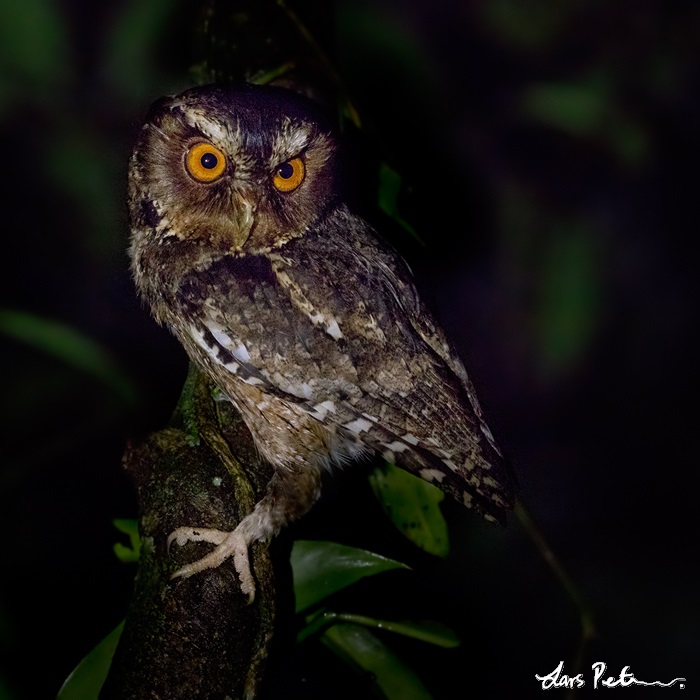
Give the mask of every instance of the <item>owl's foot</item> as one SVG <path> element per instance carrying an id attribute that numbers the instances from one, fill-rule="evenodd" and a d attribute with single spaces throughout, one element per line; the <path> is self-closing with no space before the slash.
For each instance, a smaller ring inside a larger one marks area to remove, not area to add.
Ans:
<path id="1" fill-rule="evenodd" d="M 321 464 L 308 463 L 303 470 L 277 469 L 268 484 L 265 496 L 256 505 L 252 512 L 246 515 L 232 532 L 224 532 L 216 529 L 186 527 L 178 528 L 171 533 L 168 539 L 168 548 L 174 542 L 183 545 L 188 542 L 209 542 L 217 547 L 206 556 L 182 567 L 173 574 L 171 578 L 186 578 L 210 568 L 216 568 L 231 556 L 239 578 L 241 591 L 248 596 L 249 603 L 254 600 L 256 587 L 250 568 L 249 555 L 249 546 L 258 541 L 267 541 L 279 532 L 284 525 L 300 517 L 307 512 L 320 493 Z"/>
<path id="2" fill-rule="evenodd" d="M 182 577 L 187 578 L 204 570 L 220 566 L 227 559 L 233 555 L 234 565 L 240 581 L 240 588 L 243 594 L 247 596 L 249 604 L 253 602 L 255 595 L 255 583 L 250 568 L 248 549 L 248 540 L 239 527 L 231 532 L 227 532 L 214 529 L 181 527 L 173 531 L 170 535 L 167 542 L 168 550 L 174 541 L 181 546 L 189 542 L 206 542 L 218 545 L 211 553 L 200 559 L 182 567 L 172 574 L 171 579 Z"/>

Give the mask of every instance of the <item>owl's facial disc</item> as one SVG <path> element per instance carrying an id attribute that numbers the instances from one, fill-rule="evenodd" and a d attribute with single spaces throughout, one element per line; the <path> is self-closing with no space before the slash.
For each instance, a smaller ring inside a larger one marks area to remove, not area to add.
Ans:
<path id="1" fill-rule="evenodd" d="M 322 216 L 335 199 L 333 156 L 336 147 L 333 137 L 310 107 L 296 96 L 280 88 L 234 87 L 194 89 L 154 105 L 134 152 L 131 176 L 132 217 L 163 242 L 164 250 L 171 242 L 188 241 L 203 259 L 208 256 L 261 254 L 281 247 L 291 240 L 300 237 Z"/>

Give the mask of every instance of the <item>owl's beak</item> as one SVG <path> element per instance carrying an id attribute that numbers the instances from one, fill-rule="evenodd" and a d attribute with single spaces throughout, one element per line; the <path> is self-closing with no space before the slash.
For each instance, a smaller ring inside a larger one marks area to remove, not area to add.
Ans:
<path id="1" fill-rule="evenodd" d="M 237 191 L 233 191 L 233 224 L 232 239 L 231 251 L 240 251 L 248 239 L 252 230 L 257 203 L 244 193 Z"/>

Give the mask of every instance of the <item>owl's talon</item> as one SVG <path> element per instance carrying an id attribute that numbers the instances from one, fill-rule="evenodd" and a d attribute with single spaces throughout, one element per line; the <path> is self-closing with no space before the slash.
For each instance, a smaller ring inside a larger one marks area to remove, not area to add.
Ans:
<path id="1" fill-rule="evenodd" d="M 176 571 L 170 576 L 171 580 L 178 578 L 187 578 L 204 570 L 218 567 L 229 558 L 233 557 L 234 565 L 239 578 L 241 592 L 247 596 L 249 604 L 253 602 L 255 595 L 255 583 L 250 568 L 248 549 L 248 543 L 244 535 L 236 530 L 229 532 L 206 528 L 197 528 L 181 527 L 172 532 L 168 538 L 168 550 L 173 541 L 181 546 L 190 541 L 199 542 L 207 542 L 217 545 L 215 549 L 203 558 L 187 564 Z"/>
<path id="2" fill-rule="evenodd" d="M 182 546 L 189 542 L 207 542 L 218 546 L 225 540 L 230 533 L 229 532 L 208 528 L 202 528 L 180 527 L 173 531 L 169 536 L 167 542 L 167 550 L 169 554 L 172 543 L 176 542 L 178 546 Z"/>

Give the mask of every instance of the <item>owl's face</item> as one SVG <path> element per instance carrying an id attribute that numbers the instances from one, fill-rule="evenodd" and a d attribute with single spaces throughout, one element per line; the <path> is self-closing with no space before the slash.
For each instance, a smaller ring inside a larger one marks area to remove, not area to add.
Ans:
<path id="1" fill-rule="evenodd" d="M 165 98 L 152 107 L 135 148 L 130 169 L 130 210 L 133 230 L 132 247 L 138 277 L 140 265 L 149 264 L 143 257 L 156 250 L 187 247 L 190 266 L 195 249 L 210 262 L 212 257 L 268 252 L 303 234 L 334 202 L 333 157 L 336 143 L 311 106 L 302 98 L 286 90 L 245 85 L 234 87 L 196 87 L 174 98 Z"/>

